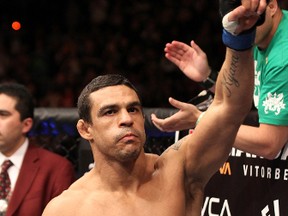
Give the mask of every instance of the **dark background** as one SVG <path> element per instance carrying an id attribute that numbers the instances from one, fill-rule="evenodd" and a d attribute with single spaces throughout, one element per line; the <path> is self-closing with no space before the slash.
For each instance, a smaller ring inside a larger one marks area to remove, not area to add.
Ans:
<path id="1" fill-rule="evenodd" d="M 171 63 L 164 56 L 164 48 L 166 43 L 176 39 L 189 44 L 192 39 L 206 52 L 211 66 L 218 70 L 223 62 L 225 49 L 221 41 L 221 24 L 218 12 L 218 1 L 178 0 L 179 1 L 165 0 L 152 1 L 148 0 L 131 1 L 113 0 L 36 0 L 0 0 L 0 82 L 9 81 L 17 81 L 26 85 L 31 91 L 35 97 L 38 107 L 74 107 L 80 91 L 95 76 L 108 73 L 121 73 L 128 77 L 138 88 L 143 96 L 144 106 L 149 107 L 170 107 L 167 97 L 172 96 L 180 100 L 187 101 L 196 95 L 201 91 L 201 87 L 187 78 Z M 11 27 L 11 23 L 16 20 L 21 22 L 22 28 L 18 31 L 14 31 Z"/>

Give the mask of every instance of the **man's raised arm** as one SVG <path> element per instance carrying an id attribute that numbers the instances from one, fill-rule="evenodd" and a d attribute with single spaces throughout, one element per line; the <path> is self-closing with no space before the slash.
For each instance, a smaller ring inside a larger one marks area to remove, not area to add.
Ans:
<path id="1" fill-rule="evenodd" d="M 227 48 L 225 59 L 217 79 L 215 97 L 211 105 L 203 116 L 192 135 L 183 138 L 180 143 L 182 147 L 178 150 L 183 152 L 185 160 L 185 169 L 188 176 L 186 177 L 193 179 L 193 176 L 200 176 L 202 182 L 206 183 L 209 179 L 219 168 L 224 163 L 228 156 L 234 142 L 237 132 L 245 117 L 251 108 L 254 82 L 254 68 L 252 50 L 255 34 L 255 24 L 258 20 L 259 14 L 263 12 L 266 6 L 266 2 L 261 0 L 242 0 L 242 6 L 238 6 L 232 5 L 233 9 L 229 10 L 229 1 L 220 0 L 220 7 L 223 17 L 228 14 L 226 25 L 234 25 L 233 32 L 223 29 L 223 41 Z"/>

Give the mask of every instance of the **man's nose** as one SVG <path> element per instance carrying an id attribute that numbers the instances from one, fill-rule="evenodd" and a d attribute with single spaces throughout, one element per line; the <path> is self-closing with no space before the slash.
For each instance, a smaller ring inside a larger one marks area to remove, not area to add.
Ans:
<path id="1" fill-rule="evenodd" d="M 119 119 L 120 123 L 120 126 L 131 126 L 133 124 L 133 120 L 132 117 L 129 112 L 125 111 L 123 111 L 122 113 L 121 111 L 120 117 L 120 121 Z"/>

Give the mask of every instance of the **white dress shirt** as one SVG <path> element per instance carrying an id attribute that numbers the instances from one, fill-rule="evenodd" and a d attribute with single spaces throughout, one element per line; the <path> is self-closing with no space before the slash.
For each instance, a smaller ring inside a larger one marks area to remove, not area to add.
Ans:
<path id="1" fill-rule="evenodd" d="M 0 165 L 6 160 L 10 160 L 13 164 L 8 170 L 8 174 L 10 179 L 11 185 L 11 191 L 13 191 L 15 187 L 16 182 L 21 168 L 24 157 L 28 147 L 28 140 L 27 137 L 23 144 L 20 147 L 13 155 L 8 158 L 0 152 Z"/>

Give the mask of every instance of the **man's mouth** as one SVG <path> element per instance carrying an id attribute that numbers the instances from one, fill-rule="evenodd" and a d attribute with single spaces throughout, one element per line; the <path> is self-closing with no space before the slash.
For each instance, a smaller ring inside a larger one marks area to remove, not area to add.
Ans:
<path id="1" fill-rule="evenodd" d="M 130 142 L 128 141 L 136 140 L 134 139 L 138 137 L 134 134 L 132 133 L 128 133 L 126 134 L 123 136 L 122 136 L 121 140 L 125 142 Z"/>

